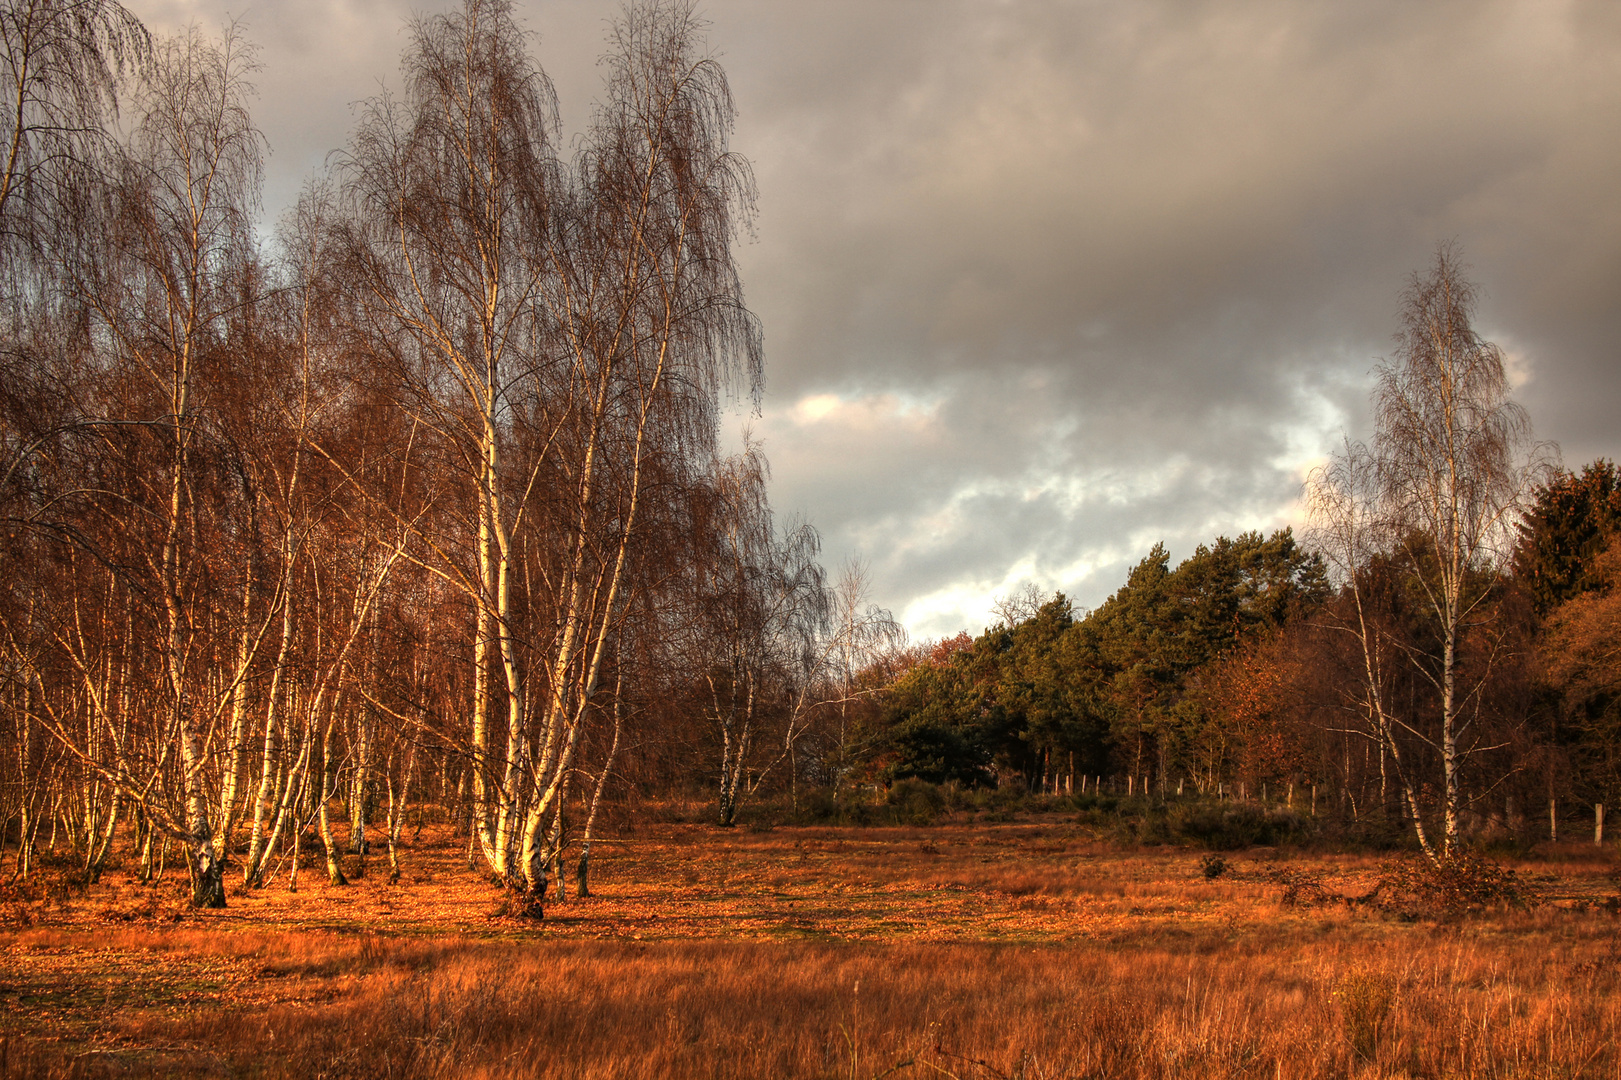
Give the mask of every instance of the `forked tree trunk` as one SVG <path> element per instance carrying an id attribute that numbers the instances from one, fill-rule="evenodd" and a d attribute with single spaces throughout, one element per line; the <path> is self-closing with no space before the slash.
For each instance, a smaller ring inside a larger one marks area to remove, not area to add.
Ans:
<path id="1" fill-rule="evenodd" d="M 103 873 L 114 843 L 122 805 L 122 792 L 115 787 L 111 791 L 109 808 L 99 837 L 94 837 L 89 847 L 85 870 L 86 883 L 93 884 L 99 882 Z"/>
<path id="2" fill-rule="evenodd" d="M 149 884 L 154 880 L 153 851 L 154 831 L 150 825 L 138 823 L 137 827 L 138 847 L 140 852 L 139 867 L 137 875 L 139 881 L 145 884 Z"/>
<path id="3" fill-rule="evenodd" d="M 252 850 L 252 860 L 245 869 L 246 883 L 254 888 L 263 883 L 265 876 L 265 863 L 276 848 L 282 834 L 290 823 L 295 835 L 304 827 L 297 819 L 298 808 L 308 787 L 309 762 L 314 740 L 312 727 L 307 720 L 302 745 L 297 759 L 287 766 L 280 782 L 279 793 L 271 809 L 271 827 L 268 835 L 263 837 L 262 842 L 256 840 Z"/>
<path id="4" fill-rule="evenodd" d="M 405 774 L 399 789 L 397 799 L 392 772 L 392 762 L 389 763 L 387 782 L 388 807 L 387 824 L 388 857 L 390 866 L 389 884 L 398 884 L 401 874 L 398 852 L 400 835 L 404 825 L 416 763 L 416 752 L 413 746 L 408 754 Z"/>

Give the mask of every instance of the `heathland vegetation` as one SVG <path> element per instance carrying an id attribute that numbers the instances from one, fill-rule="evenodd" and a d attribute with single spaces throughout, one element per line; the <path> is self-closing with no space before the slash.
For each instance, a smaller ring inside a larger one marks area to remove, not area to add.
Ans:
<path id="1" fill-rule="evenodd" d="M 1617 982 L 1614 861 L 1587 842 L 1540 848 L 1507 889 L 1428 888 L 1411 860 L 1288 846 L 1214 854 L 1170 844 L 1126 844 L 1114 829 L 1142 807 L 1082 804 L 1114 824 L 1078 821 L 1074 800 L 1054 798 L 945 814 L 933 825 L 719 827 L 670 821 L 695 807 L 640 807 L 600 849 L 598 887 L 549 905 L 546 920 L 524 918 L 466 869 L 464 841 L 446 824 L 410 825 L 411 853 L 399 884 L 374 871 L 342 887 L 318 878 L 291 892 L 283 875 L 217 909 L 192 909 L 184 871 L 173 866 L 155 886 L 113 870 L 94 888 L 70 877 L 66 858 L 45 860 L 51 886 L 37 901 L 8 893 L 0 965 L 0 1054 L 16 1076 L 635 1077 L 1086 1077 L 1605 1076 L 1616 1069 L 1621 1023 Z"/>
<path id="2" fill-rule="evenodd" d="M 732 255 L 754 197 L 749 164 L 729 147 L 733 102 L 689 3 L 632 2 L 611 26 L 601 101 L 565 155 L 552 90 L 506 0 L 475 0 L 408 25 L 399 90 L 364 103 L 353 138 L 265 240 L 255 226 L 264 147 L 250 115 L 255 51 L 238 33 L 155 38 L 114 0 L 0 0 L 5 146 L 0 207 L 0 1074 L 723 1076 L 1582 1075 L 1616 1070 L 1615 889 L 1601 809 L 1621 799 L 1621 477 L 1607 460 L 1563 472 L 1509 395 L 1501 353 L 1473 329 L 1475 293 L 1450 246 L 1410 282 L 1374 393 L 1374 438 L 1344 445 L 1307 484 L 1308 529 L 1216 539 L 1177 564 L 1157 545 L 1096 611 L 1032 589 L 1002 601 L 984 633 L 913 644 L 869 598 L 861 565 L 825 572 L 814 528 L 777 521 L 759 447 L 721 454 L 717 418 L 726 400 L 759 395 L 762 345 Z"/>

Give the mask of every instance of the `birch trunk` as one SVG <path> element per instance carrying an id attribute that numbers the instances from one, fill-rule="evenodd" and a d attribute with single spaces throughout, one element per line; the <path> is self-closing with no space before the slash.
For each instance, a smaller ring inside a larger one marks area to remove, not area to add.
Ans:
<path id="1" fill-rule="evenodd" d="M 581 849 L 576 872 L 576 893 L 581 898 L 590 898 L 590 862 L 595 823 L 602 799 L 620 743 L 623 720 L 622 694 L 623 686 L 623 673 L 616 675 L 613 706 L 614 721 L 612 738 L 609 750 L 596 779 L 589 808 L 582 832 Z"/>
<path id="2" fill-rule="evenodd" d="M 343 872 L 331 825 L 329 811 L 330 801 L 337 793 L 337 767 L 334 758 L 335 751 L 334 738 L 336 719 L 335 715 L 326 721 L 324 727 L 321 784 L 318 796 L 318 813 L 319 829 L 329 884 L 337 887 L 349 884 Z"/>
<path id="3" fill-rule="evenodd" d="M 402 876 L 398 854 L 400 835 L 403 828 L 416 766 L 416 752 L 414 746 L 408 753 L 405 775 L 399 788 L 397 800 L 391 767 L 388 774 L 387 783 L 388 809 L 387 828 L 388 855 L 390 867 L 389 884 L 397 884 Z"/>

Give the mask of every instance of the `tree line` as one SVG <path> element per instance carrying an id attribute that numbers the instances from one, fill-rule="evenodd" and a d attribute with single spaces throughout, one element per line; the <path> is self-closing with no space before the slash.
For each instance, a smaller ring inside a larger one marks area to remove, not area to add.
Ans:
<path id="1" fill-rule="evenodd" d="M 255 230 L 265 145 L 251 118 L 256 50 L 238 30 L 156 37 L 114 0 L 7 0 L 0 10 L 8 161 L 1 176 L 0 513 L 6 523 L 0 593 L 0 832 L 26 874 L 42 842 L 66 847 L 90 881 L 127 842 L 143 879 L 161 874 L 171 847 L 188 868 L 196 905 L 224 904 L 228 866 L 250 887 L 312 858 L 341 884 L 345 857 L 385 848 L 395 877 L 407 806 L 436 805 L 467 836 L 469 862 L 538 906 L 571 851 L 586 889 L 592 829 L 605 794 L 708 777 L 725 822 L 758 786 L 826 757 L 832 713 L 894 623 L 864 602 L 858 568 L 829 581 L 811 527 L 775 521 L 759 446 L 725 457 L 718 448 L 719 412 L 727 400 L 757 401 L 763 372 L 760 327 L 745 305 L 732 247 L 753 209 L 749 163 L 729 147 L 733 99 L 686 0 L 632 3 L 609 28 L 603 94 L 570 154 L 561 146 L 556 98 L 506 0 L 477 0 L 409 23 L 399 89 L 365 102 L 352 140 L 305 189 L 266 243 Z"/>

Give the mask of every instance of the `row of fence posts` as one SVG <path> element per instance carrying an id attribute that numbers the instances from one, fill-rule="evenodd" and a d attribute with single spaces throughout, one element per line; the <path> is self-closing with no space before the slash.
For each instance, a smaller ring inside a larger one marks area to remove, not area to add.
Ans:
<path id="1" fill-rule="evenodd" d="M 1079 794 L 1101 794 L 1106 785 L 1113 794 L 1121 794 L 1120 776 L 1106 776 L 1099 774 L 1082 774 L 1079 778 Z M 1062 777 L 1054 775 L 1049 782 L 1043 781 L 1044 793 L 1055 795 L 1072 795 L 1076 793 L 1076 775 L 1071 773 Z M 1124 794 L 1134 798 L 1139 792 L 1145 796 L 1151 793 L 1151 777 L 1127 774 L 1124 778 Z M 1214 793 L 1219 800 L 1234 796 L 1226 782 L 1217 782 Z M 1288 785 L 1285 803 L 1290 810 L 1294 809 L 1295 784 L 1292 780 Z M 1318 785 L 1311 784 L 1310 814 L 1316 816 Z M 1246 801 L 1249 796 L 1246 782 L 1239 781 L 1236 799 Z M 1184 795 L 1186 778 L 1178 778 L 1175 793 L 1178 798 Z M 1268 786 L 1263 782 L 1260 791 L 1260 802 L 1268 802 Z"/>
<path id="2" fill-rule="evenodd" d="M 1082 774 L 1079 778 L 1079 794 L 1086 795 L 1089 789 L 1095 795 L 1101 793 L 1106 779 L 1112 792 L 1119 793 L 1119 777 Z M 1055 775 L 1052 779 L 1052 794 L 1075 795 L 1076 775 L 1071 773 L 1062 778 Z M 1594 803 L 1594 846 L 1603 846 L 1605 814 L 1604 803 Z M 1139 789 L 1136 780 L 1142 779 L 1140 789 L 1143 795 L 1149 795 L 1151 776 L 1126 775 L 1125 794 L 1134 798 Z M 1548 806 L 1550 842 L 1558 842 L 1558 807 L 1556 799 L 1550 798 Z M 1318 785 L 1314 783 L 1311 787 L 1310 816 L 1317 815 Z M 1294 809 L 1295 784 L 1291 781 L 1288 786 L 1286 804 L 1290 811 Z M 1217 782 L 1215 794 L 1219 800 L 1230 796 L 1226 782 Z M 1248 798 L 1247 785 L 1239 781 L 1237 799 L 1242 802 Z M 1260 802 L 1268 802 L 1268 786 L 1263 782 L 1260 791 Z M 1176 785 L 1176 796 L 1183 797 L 1185 780 L 1179 778 Z"/>

